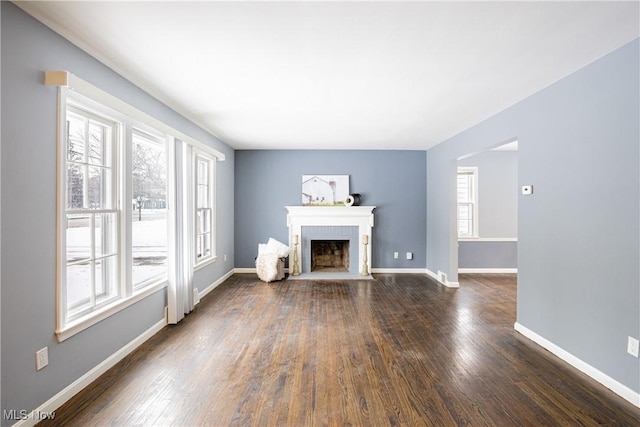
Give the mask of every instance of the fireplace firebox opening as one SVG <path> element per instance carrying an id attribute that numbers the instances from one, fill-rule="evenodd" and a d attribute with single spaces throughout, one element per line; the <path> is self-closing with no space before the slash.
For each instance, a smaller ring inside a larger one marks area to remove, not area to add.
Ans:
<path id="1" fill-rule="evenodd" d="M 349 240 L 311 240 L 311 272 L 349 272 Z"/>

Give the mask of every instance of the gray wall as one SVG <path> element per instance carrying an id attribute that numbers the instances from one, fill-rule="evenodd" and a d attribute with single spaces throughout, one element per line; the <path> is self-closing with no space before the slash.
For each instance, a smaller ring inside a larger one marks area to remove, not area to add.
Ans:
<path id="1" fill-rule="evenodd" d="M 519 142 L 518 173 L 519 185 L 534 184 L 534 195 L 518 197 L 518 287 L 517 322 L 638 393 L 640 389 L 640 361 L 626 353 L 627 336 L 640 337 L 640 274 L 639 270 L 640 194 L 639 148 L 640 144 L 639 54 L 640 42 L 636 40 L 506 110 L 427 151 L 427 193 L 428 197 L 427 266 L 431 271 L 442 270 L 457 278 L 457 258 L 455 228 L 455 208 L 453 192 L 456 169 L 450 164 L 462 156 L 517 138 Z"/>
<path id="2" fill-rule="evenodd" d="M 425 199 L 426 163 L 425 152 L 419 151 L 277 150 L 236 151 L 235 182 L 236 186 L 235 201 L 236 226 L 235 231 L 236 266 L 242 268 L 254 267 L 258 243 L 266 242 L 270 236 L 287 244 L 288 237 L 285 205 L 301 205 L 301 180 L 303 174 L 350 174 L 350 192 L 363 194 L 363 205 L 375 205 L 375 223 L 372 235 L 372 253 L 371 268 L 424 268 L 426 256 L 424 238 L 426 231 L 426 203 Z M 414 260 L 407 260 L 403 255 L 407 252 L 414 252 Z M 393 259 L 393 251 L 400 251 L 401 259 Z"/>
<path id="3" fill-rule="evenodd" d="M 478 229 L 480 238 L 490 238 L 494 239 L 507 238 L 513 239 L 517 237 L 517 204 L 518 200 L 517 167 L 518 151 L 486 151 L 460 160 L 457 166 L 473 166 L 478 168 Z M 482 241 L 464 240 L 458 242 L 458 268 L 517 268 L 517 242 L 511 241 Z"/>
<path id="4" fill-rule="evenodd" d="M 163 318 L 163 308 L 166 304 L 166 292 L 162 290 L 59 344 L 55 338 L 56 246 L 56 109 L 57 89 L 43 86 L 43 70 L 67 70 L 187 134 L 225 153 L 227 160 L 218 164 L 217 198 L 219 207 L 218 222 L 220 232 L 218 242 L 219 252 L 229 254 L 227 265 L 222 261 L 198 272 L 195 282 L 210 284 L 233 267 L 233 194 L 234 154 L 232 150 L 33 19 L 8 2 L 1 2 L 2 145 L 1 166 L 2 225 L 1 254 L 2 305 L 1 310 L 2 409 L 29 410 L 36 408 Z M 49 366 L 35 372 L 35 351 L 45 346 L 49 346 Z M 9 420 L 3 420 L 2 425 L 10 424 Z"/>
<path id="5" fill-rule="evenodd" d="M 483 270 L 496 269 L 517 269 L 517 241 L 458 241 L 458 269 L 470 269 L 466 272 L 478 272 Z"/>

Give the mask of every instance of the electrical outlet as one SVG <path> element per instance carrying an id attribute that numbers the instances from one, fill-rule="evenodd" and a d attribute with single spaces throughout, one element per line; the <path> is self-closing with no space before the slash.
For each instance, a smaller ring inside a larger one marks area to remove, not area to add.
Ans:
<path id="1" fill-rule="evenodd" d="M 48 347 L 44 347 L 36 352 L 36 370 L 40 370 L 46 366 L 48 365 Z"/>
<path id="2" fill-rule="evenodd" d="M 628 341 L 627 352 L 637 358 L 639 357 L 639 350 L 640 344 L 639 340 L 629 336 Z"/>
<path id="3" fill-rule="evenodd" d="M 398 252 L 394 252 L 394 259 L 398 259 L 399 258 L 399 254 Z"/>
<path id="4" fill-rule="evenodd" d="M 523 195 L 529 195 L 533 194 L 533 185 L 525 185 L 521 187 L 521 191 Z"/>
<path id="5" fill-rule="evenodd" d="M 413 253 L 411 252 L 407 252 L 406 255 L 406 259 L 408 260 L 412 260 L 413 258 Z"/>

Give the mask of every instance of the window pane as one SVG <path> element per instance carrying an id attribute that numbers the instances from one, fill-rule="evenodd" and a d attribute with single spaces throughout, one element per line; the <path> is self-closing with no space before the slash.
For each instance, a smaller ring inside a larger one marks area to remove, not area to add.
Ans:
<path id="1" fill-rule="evenodd" d="M 458 218 L 466 220 L 470 218 L 471 216 L 471 211 L 470 206 L 466 205 L 459 205 L 458 208 Z"/>
<path id="2" fill-rule="evenodd" d="M 117 253 L 117 241 L 116 237 L 117 229 L 117 216 L 114 212 L 110 214 L 99 214 L 95 215 L 95 256 L 99 257 L 107 255 L 113 255 Z"/>
<path id="3" fill-rule="evenodd" d="M 204 185 L 198 185 L 197 188 L 197 203 L 196 207 L 200 208 L 204 208 L 209 207 L 209 195 L 208 186 Z"/>
<path id="4" fill-rule="evenodd" d="M 461 174 L 463 175 L 458 175 L 458 183 L 457 192 L 458 202 L 468 202 L 472 201 L 472 193 L 471 189 L 472 181 L 471 183 L 472 177 L 471 175 Z"/>
<path id="5" fill-rule="evenodd" d="M 142 134 L 134 133 L 132 149 L 132 188 L 134 212 L 132 220 L 132 277 L 134 286 L 166 274 L 167 268 L 167 256 L 166 155 L 164 142 Z"/>
<path id="6" fill-rule="evenodd" d="M 211 254 L 211 237 L 210 233 L 206 233 L 202 235 L 203 247 L 203 256 L 208 258 Z"/>
<path id="7" fill-rule="evenodd" d="M 211 210 L 209 209 L 204 209 L 202 212 L 203 224 L 202 222 L 201 232 L 203 233 L 207 233 L 211 231 L 210 229 L 211 221 Z"/>
<path id="8" fill-rule="evenodd" d="M 208 162 L 205 160 L 199 159 L 197 163 L 198 163 L 198 169 L 197 178 L 198 184 L 204 184 L 208 183 Z"/>
<path id="9" fill-rule="evenodd" d="M 196 215 L 197 215 L 196 222 L 196 235 L 198 236 L 202 234 L 203 230 L 204 217 L 204 213 L 202 209 L 198 209 Z"/>
<path id="10" fill-rule="evenodd" d="M 167 232 L 166 213 L 163 209 L 156 212 L 146 211 L 141 221 L 134 220 L 132 226 L 132 250 L 133 262 L 132 269 L 133 283 L 137 284 L 162 274 L 166 273 L 167 259 Z"/>
<path id="11" fill-rule="evenodd" d="M 88 181 L 88 202 L 90 204 L 86 207 L 93 209 L 106 209 L 111 208 L 109 201 L 109 195 L 107 191 L 109 187 L 110 171 L 101 167 L 90 166 L 88 169 L 89 180 Z"/>
<path id="12" fill-rule="evenodd" d="M 85 129 L 86 119 L 80 116 L 69 114 L 67 118 L 67 130 L 68 134 L 67 155 L 67 160 L 79 162 L 83 162 L 85 158 Z"/>
<path id="13" fill-rule="evenodd" d="M 473 235 L 473 206 L 470 204 L 462 205 L 458 205 L 458 234 L 464 236 L 469 236 Z"/>
<path id="14" fill-rule="evenodd" d="M 115 256 L 105 258 L 95 261 L 95 289 L 97 302 L 99 303 L 111 298 L 117 294 L 116 279 L 117 272 L 116 267 L 116 261 Z"/>
<path id="15" fill-rule="evenodd" d="M 91 215 L 67 215 L 66 244 L 67 260 L 68 262 L 91 258 Z"/>
<path id="16" fill-rule="evenodd" d="M 77 311 L 84 308 L 89 307 L 90 303 L 91 287 L 91 262 L 84 262 L 84 263 L 69 265 L 67 268 L 67 308 L 71 311 Z"/>
<path id="17" fill-rule="evenodd" d="M 466 236 L 471 234 L 469 228 L 469 223 L 466 221 L 458 221 L 458 230 L 459 230 L 458 234 L 462 236 Z"/>
<path id="18" fill-rule="evenodd" d="M 89 126 L 89 134 L 90 132 L 89 144 L 88 163 L 105 166 L 107 165 L 106 151 L 107 153 L 108 151 L 107 143 L 109 135 L 109 129 L 104 125 L 93 122 L 91 122 Z"/>
<path id="19" fill-rule="evenodd" d="M 204 253 L 203 241 L 203 237 L 201 235 L 197 235 L 196 240 L 196 260 L 201 259 Z"/>
<path id="20" fill-rule="evenodd" d="M 71 163 L 67 165 L 67 209 L 80 209 L 84 207 L 84 191 L 85 169 L 82 165 Z"/>

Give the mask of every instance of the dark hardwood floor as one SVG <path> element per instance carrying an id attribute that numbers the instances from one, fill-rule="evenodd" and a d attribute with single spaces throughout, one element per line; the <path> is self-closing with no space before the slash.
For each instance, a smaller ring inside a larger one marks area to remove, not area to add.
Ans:
<path id="1" fill-rule="evenodd" d="M 254 274 L 236 274 L 201 300 L 195 311 L 178 325 L 168 326 L 56 411 L 55 425 L 294 426 L 423 426 L 493 426 L 590 425 L 640 426 L 640 410 L 515 332 L 516 275 L 460 275 L 460 289 L 446 289 L 423 275 L 374 274 L 375 281 L 287 281 L 268 283 L 259 282 Z"/>

